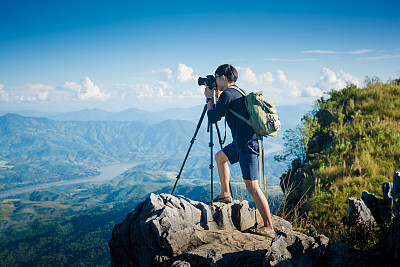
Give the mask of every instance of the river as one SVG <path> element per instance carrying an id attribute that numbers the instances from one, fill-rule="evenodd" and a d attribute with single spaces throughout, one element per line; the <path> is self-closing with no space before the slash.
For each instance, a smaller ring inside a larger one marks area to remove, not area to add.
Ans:
<path id="1" fill-rule="evenodd" d="M 50 183 L 33 186 L 22 188 L 15 189 L 7 191 L 0 192 L 0 199 L 19 194 L 30 192 L 41 189 L 50 188 L 50 187 L 67 185 L 83 183 L 96 182 L 104 181 L 112 179 L 118 176 L 127 170 L 133 167 L 138 164 L 128 163 L 123 163 L 121 164 L 117 164 L 104 167 L 100 169 L 101 174 L 95 177 L 78 179 Z"/>
<path id="2" fill-rule="evenodd" d="M 10 190 L 8 191 L 0 192 L 0 199 L 19 194 L 30 192 L 41 189 L 50 188 L 50 187 L 68 185 L 74 184 L 95 182 L 104 181 L 112 179 L 118 176 L 127 170 L 133 167 L 138 164 L 130 163 L 124 163 L 120 164 L 117 164 L 104 167 L 100 169 L 101 174 L 95 177 L 72 180 L 63 181 L 45 184 Z M 282 150 L 282 145 L 278 144 L 271 142 L 271 143 L 264 141 L 268 146 L 264 151 L 265 155 L 277 152 Z"/>

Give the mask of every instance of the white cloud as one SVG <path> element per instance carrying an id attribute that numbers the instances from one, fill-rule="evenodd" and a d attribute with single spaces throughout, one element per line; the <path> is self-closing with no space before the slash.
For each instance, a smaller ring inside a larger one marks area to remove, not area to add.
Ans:
<path id="1" fill-rule="evenodd" d="M 257 78 L 253 71 L 249 68 L 251 67 L 237 67 L 239 78 L 240 76 L 240 79 L 246 82 L 255 83 L 257 82 Z"/>
<path id="2" fill-rule="evenodd" d="M 320 97 L 324 94 L 323 93 L 318 87 L 308 86 L 303 89 L 302 96 L 307 97 Z"/>
<path id="3" fill-rule="evenodd" d="M 322 50 L 316 50 L 304 51 L 301 53 L 306 53 L 323 54 L 362 54 L 367 53 L 374 52 L 374 50 L 366 49 L 360 49 L 362 50 L 350 51 L 340 51 Z"/>
<path id="4" fill-rule="evenodd" d="M 277 59 L 271 58 L 273 59 L 263 59 L 263 61 L 267 61 L 280 62 L 293 62 L 310 61 L 317 61 L 321 59 Z"/>
<path id="5" fill-rule="evenodd" d="M 177 76 L 177 80 L 180 82 L 182 82 L 195 81 L 197 78 L 197 76 L 193 75 L 193 69 L 190 67 L 184 64 L 178 64 Z"/>
<path id="6" fill-rule="evenodd" d="M 325 67 L 321 69 L 320 76 L 316 80 L 315 84 L 303 85 L 299 82 L 286 76 L 283 70 L 277 70 L 275 76 L 269 72 L 258 75 L 252 71 L 250 67 L 237 67 L 239 74 L 238 85 L 243 87 L 243 89 L 251 91 L 257 91 L 262 90 L 268 98 L 272 98 L 279 99 L 283 101 L 286 101 L 304 98 L 314 98 L 323 96 L 324 92 L 330 91 L 332 88 L 337 90 L 347 86 L 347 83 L 353 83 L 357 85 L 359 84 L 359 79 L 350 74 L 342 71 L 335 72 Z"/>
<path id="7" fill-rule="evenodd" d="M 173 71 L 172 70 L 168 68 L 163 68 L 165 69 L 155 70 L 150 71 L 150 77 L 154 79 L 165 80 L 170 80 L 172 79 L 172 75 Z"/>
<path id="8" fill-rule="evenodd" d="M 302 90 L 301 92 L 300 86 L 301 84 L 295 80 L 288 80 L 286 76 L 283 72 L 282 70 L 278 70 L 277 73 L 276 85 L 280 88 L 285 92 L 287 92 L 292 96 L 296 97 L 301 96 Z"/>
<path id="9" fill-rule="evenodd" d="M 0 100 L 4 102 L 8 102 L 9 101 L 9 97 L 8 93 L 4 90 L 4 85 L 2 84 L 0 84 Z"/>
<path id="10" fill-rule="evenodd" d="M 346 87 L 347 83 L 352 83 L 358 85 L 359 85 L 359 79 L 355 77 L 348 73 L 342 72 L 344 71 L 335 72 L 325 67 L 321 69 L 320 74 L 321 74 L 319 78 L 317 83 L 315 85 L 316 87 L 325 92 L 333 89 L 337 90 Z"/>
<path id="11" fill-rule="evenodd" d="M 69 89 L 77 92 L 77 98 L 81 100 L 88 100 L 93 99 L 100 100 L 104 100 L 109 99 L 110 95 L 105 93 L 100 90 L 99 86 L 95 85 L 89 78 L 90 77 L 84 77 L 79 83 L 73 82 L 65 82 L 62 88 Z"/>
<path id="12" fill-rule="evenodd" d="M 359 60 L 372 60 L 389 59 L 395 59 L 400 58 L 400 55 L 381 55 L 383 56 L 369 57 L 363 57 L 357 59 Z"/>

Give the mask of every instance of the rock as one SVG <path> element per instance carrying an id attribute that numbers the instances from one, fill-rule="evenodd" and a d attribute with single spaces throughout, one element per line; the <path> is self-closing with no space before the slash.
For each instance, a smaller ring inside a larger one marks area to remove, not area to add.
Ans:
<path id="1" fill-rule="evenodd" d="M 379 200 L 375 195 L 370 193 L 367 191 L 363 191 L 362 194 L 361 198 L 362 200 L 370 211 L 376 222 L 379 223 L 381 222 L 381 217 L 378 204 Z"/>
<path id="2" fill-rule="evenodd" d="M 397 211 L 400 207 L 400 172 L 396 172 L 393 177 L 393 181 L 392 196 L 394 201 L 394 205 L 395 215 L 397 214 Z"/>
<path id="3" fill-rule="evenodd" d="M 384 245 L 387 249 L 390 255 L 392 255 L 393 259 L 398 262 L 400 259 L 400 199 L 399 201 L 400 193 L 400 172 L 396 172 L 393 177 L 393 188 L 392 193 L 394 201 L 394 218 L 389 228 L 389 232 L 387 240 Z"/>
<path id="4" fill-rule="evenodd" d="M 376 252 L 364 251 L 360 251 L 356 249 L 349 245 L 342 242 L 336 242 L 330 246 L 318 264 L 320 266 L 332 267 L 343 266 L 362 267 L 366 266 L 375 267 L 386 266 L 390 266 L 389 264 L 383 261 L 383 257 L 382 253 Z"/>
<path id="5" fill-rule="evenodd" d="M 314 266 L 321 259 L 328 244 L 329 240 L 328 238 L 322 235 L 313 238 L 298 232 L 291 232 L 287 234 L 279 235 L 273 239 L 271 245 L 266 254 L 264 265 L 269 266 Z"/>
<path id="6" fill-rule="evenodd" d="M 331 111 L 324 109 L 320 109 L 315 116 L 316 117 L 318 118 L 318 122 L 321 126 L 322 127 L 326 127 L 330 125 L 331 123 L 336 122 L 337 122 L 338 118 L 338 116 L 334 113 Z"/>
<path id="7" fill-rule="evenodd" d="M 384 221 L 391 221 L 394 217 L 394 215 L 392 209 L 394 202 L 392 195 L 392 188 L 393 184 L 391 183 L 386 182 L 382 184 L 383 199 L 379 199 L 378 204 L 379 211 L 382 219 Z"/>
<path id="8" fill-rule="evenodd" d="M 310 140 L 307 145 L 307 153 L 312 154 L 321 152 L 322 150 L 326 150 L 332 143 L 335 139 L 335 133 L 331 131 L 331 132 L 325 134 L 321 134 L 315 137 L 315 139 Z"/>
<path id="9" fill-rule="evenodd" d="M 397 212 L 397 213 L 389 228 L 389 232 L 386 244 L 384 245 L 387 249 L 388 253 L 391 255 L 394 260 L 398 262 L 400 259 L 400 212 Z"/>
<path id="10" fill-rule="evenodd" d="M 293 264 L 304 262 L 313 265 L 321 256 L 329 239 L 323 236 L 310 237 L 293 231 L 290 223 L 279 217 L 273 216 L 273 224 L 278 233 L 276 240 L 262 236 L 242 232 L 255 224 L 263 225 L 259 212 L 249 208 L 247 201 L 235 201 L 229 204 L 216 203 L 212 206 L 199 202 L 193 201 L 182 196 L 177 197 L 167 194 L 151 194 L 146 200 L 138 205 L 133 212 L 129 214 L 122 223 L 115 225 L 109 244 L 111 256 L 111 266 L 250 266 L 261 266 L 272 243 L 276 247 L 275 242 L 283 242 L 282 246 L 290 253 L 293 253 L 293 247 L 302 252 L 294 255 L 289 261 Z M 274 265 L 278 264 L 280 260 L 274 260 Z M 274 250 L 275 256 L 280 251 Z"/>
<path id="11" fill-rule="evenodd" d="M 358 224 L 367 228 L 372 229 L 376 229 L 377 225 L 376 221 L 371 212 L 366 205 L 361 199 L 352 197 L 350 198 L 349 199 L 349 205 L 348 212 L 349 216 L 348 220 L 350 225 L 353 225 Z"/>

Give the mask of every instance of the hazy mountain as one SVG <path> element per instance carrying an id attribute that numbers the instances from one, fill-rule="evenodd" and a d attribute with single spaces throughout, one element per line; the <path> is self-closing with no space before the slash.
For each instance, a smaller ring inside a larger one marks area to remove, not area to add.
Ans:
<path id="1" fill-rule="evenodd" d="M 156 112 L 152 112 L 131 108 L 118 112 L 114 112 L 97 109 L 88 109 L 63 113 L 54 113 L 30 110 L 10 111 L 0 111 L 0 115 L 12 113 L 24 116 L 37 117 L 44 117 L 58 121 L 140 121 L 150 123 L 157 123 L 166 120 L 184 120 L 193 122 L 197 124 L 203 111 L 204 106 L 200 105 L 188 108 L 172 108 Z M 300 123 L 300 119 L 306 112 L 310 110 L 310 105 L 299 104 L 297 105 L 287 105 L 277 106 L 279 116 L 281 120 L 283 131 L 293 127 Z"/>
<path id="2" fill-rule="evenodd" d="M 76 121 L 55 121 L 44 118 L 25 117 L 13 114 L 8 114 L 0 117 L 0 161 L 12 167 L 4 167 L 0 165 L 0 176 L 3 180 L 0 190 L 11 189 L 6 185 L 15 184 L 11 187 L 17 187 L 29 185 L 34 181 L 41 183 L 90 176 L 96 173 L 99 166 L 119 162 L 142 162 L 162 160 L 171 157 L 183 158 L 186 152 L 196 126 L 194 123 L 181 120 L 170 120 L 152 124 L 136 121 L 92 121 L 88 122 Z M 204 127 L 204 131 L 199 131 L 196 142 L 205 146 L 198 145 L 192 150 L 191 155 L 201 155 L 208 152 L 208 136 Z"/>

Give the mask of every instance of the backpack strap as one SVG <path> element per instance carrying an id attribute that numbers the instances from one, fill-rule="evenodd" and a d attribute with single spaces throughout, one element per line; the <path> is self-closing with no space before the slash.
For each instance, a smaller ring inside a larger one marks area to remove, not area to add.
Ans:
<path id="1" fill-rule="evenodd" d="M 264 151 L 262 145 L 261 137 L 258 135 L 257 134 L 259 149 L 259 173 L 260 183 L 261 189 L 265 182 L 264 169 Z M 267 188 L 265 188 L 265 191 L 267 191 Z"/>
<path id="2" fill-rule="evenodd" d="M 243 95 L 246 96 L 248 93 L 244 90 L 235 85 L 233 85 L 228 88 L 232 88 L 238 91 Z"/>
<path id="3" fill-rule="evenodd" d="M 241 115 L 234 111 L 230 108 L 228 110 L 236 116 L 244 121 L 252 127 L 251 121 L 247 119 Z M 233 85 L 228 88 L 232 88 L 238 91 L 244 96 L 248 95 L 246 94 L 248 93 L 244 90 L 240 88 L 235 85 Z"/>

